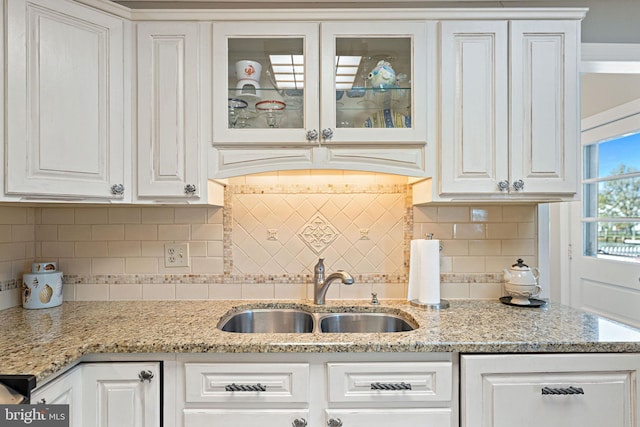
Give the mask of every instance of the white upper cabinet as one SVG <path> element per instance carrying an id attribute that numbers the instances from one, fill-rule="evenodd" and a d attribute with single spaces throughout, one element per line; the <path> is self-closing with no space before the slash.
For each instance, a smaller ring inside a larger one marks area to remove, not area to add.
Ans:
<path id="1" fill-rule="evenodd" d="M 307 143 L 306 133 L 319 127 L 319 25 L 315 23 L 285 22 L 214 22 L 213 49 L 215 59 L 213 65 L 213 110 L 214 126 L 213 145 L 259 145 L 263 144 L 294 145 Z M 278 82 L 281 74 L 286 81 Z M 287 75 L 280 73 L 281 69 L 286 71 Z"/>
<path id="2" fill-rule="evenodd" d="M 213 142 L 215 155 L 213 176 L 218 177 L 285 169 L 348 169 L 419 175 L 424 173 L 424 152 L 427 124 L 427 85 L 434 80 L 437 57 L 435 53 L 436 27 L 434 22 L 365 22 L 214 22 L 213 106 L 214 118 Z"/>
<path id="3" fill-rule="evenodd" d="M 578 191 L 579 163 L 579 85 L 578 56 L 580 39 L 579 34 L 579 21 L 511 21 L 510 26 L 511 68 L 511 151 L 510 192 L 559 194 L 572 195 Z"/>
<path id="4" fill-rule="evenodd" d="M 137 24 L 137 107 L 138 111 L 137 130 L 137 202 L 144 203 L 158 200 L 191 203 L 210 203 L 208 187 L 212 184 L 207 182 L 207 146 L 210 140 L 210 132 L 205 124 L 210 124 L 210 73 L 200 71 L 210 69 L 210 45 L 205 44 L 210 38 L 211 25 L 192 22 L 142 22 Z"/>
<path id="5" fill-rule="evenodd" d="M 214 23 L 214 50 L 216 57 L 214 64 L 214 145 L 266 144 L 291 145 L 345 143 L 424 144 L 426 139 L 427 28 L 426 22 L 324 22 L 320 23 L 280 22 Z"/>
<path id="6" fill-rule="evenodd" d="M 446 21 L 441 23 L 441 124 L 440 163 L 435 169 L 434 182 L 418 183 L 413 192 L 433 192 L 417 198 L 427 201 L 477 199 L 482 200 L 570 200 L 578 192 L 579 158 L 578 127 L 578 77 L 579 19 L 569 20 L 542 20 Z"/>
<path id="7" fill-rule="evenodd" d="M 129 148 L 125 147 L 124 102 L 124 20 L 69 0 L 9 0 L 7 4 L 6 111 L 6 146 L 5 193 L 19 197 L 107 199 L 113 201 L 129 201 L 131 193 L 126 181 L 130 160 Z"/>
<path id="8" fill-rule="evenodd" d="M 443 193 L 491 193 L 497 191 L 498 182 L 508 177 L 509 130 L 508 61 L 508 23 L 497 21 L 450 21 L 441 23 L 441 73 L 442 77 L 441 132 L 441 184 Z"/>

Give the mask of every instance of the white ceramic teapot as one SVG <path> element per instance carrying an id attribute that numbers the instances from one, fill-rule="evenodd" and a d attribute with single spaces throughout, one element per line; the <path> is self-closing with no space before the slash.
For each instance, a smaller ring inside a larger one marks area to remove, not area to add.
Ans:
<path id="1" fill-rule="evenodd" d="M 518 259 L 516 264 L 512 265 L 509 270 L 504 269 L 505 291 L 512 297 L 510 303 L 518 305 L 530 305 L 530 298 L 537 296 L 543 289 L 536 283 L 539 276 L 539 270 L 536 268 L 530 268 L 524 263 L 522 259 Z"/>
<path id="2" fill-rule="evenodd" d="M 508 269 L 510 270 L 505 269 L 503 270 L 504 274 L 504 278 L 506 282 L 517 285 L 537 285 L 537 280 L 539 277 L 539 271 L 536 267 L 530 268 L 526 265 L 522 259 L 517 259 L 517 262 Z"/>

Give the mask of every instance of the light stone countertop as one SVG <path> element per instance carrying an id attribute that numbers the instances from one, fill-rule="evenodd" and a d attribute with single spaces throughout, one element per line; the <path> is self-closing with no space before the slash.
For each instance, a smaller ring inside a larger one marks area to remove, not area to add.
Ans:
<path id="1" fill-rule="evenodd" d="M 65 302 L 62 306 L 39 310 L 28 310 L 18 307 L 0 311 L 0 374 L 34 374 L 39 381 L 66 368 L 85 355 L 104 353 L 253 353 L 376 352 L 449 352 L 472 353 L 574 352 L 640 352 L 640 330 L 559 304 L 549 303 L 542 308 L 508 306 L 497 301 L 451 300 L 451 307 L 440 311 L 418 309 L 403 301 L 382 301 L 380 306 L 373 306 L 364 301 L 333 301 L 319 307 L 309 301 L 134 301 L 112 302 Z M 402 314 L 419 325 L 415 331 L 395 333 L 366 333 L 338 334 L 316 333 L 274 334 L 239 334 L 223 332 L 216 328 L 219 319 L 229 311 L 264 307 L 299 308 L 312 312 L 349 311 L 372 311 Z"/>

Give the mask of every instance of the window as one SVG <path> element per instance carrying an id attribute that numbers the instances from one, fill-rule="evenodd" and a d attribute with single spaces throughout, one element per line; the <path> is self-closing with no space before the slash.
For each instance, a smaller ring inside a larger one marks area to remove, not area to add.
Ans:
<path id="1" fill-rule="evenodd" d="M 583 229 L 584 255 L 601 258 L 606 258 L 640 263 L 640 131 L 635 131 L 611 138 L 598 139 L 585 145 L 583 155 Z"/>

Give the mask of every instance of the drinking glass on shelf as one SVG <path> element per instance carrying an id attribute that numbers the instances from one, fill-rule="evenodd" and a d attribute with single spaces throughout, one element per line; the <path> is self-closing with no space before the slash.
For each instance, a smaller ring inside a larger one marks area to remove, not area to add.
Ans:
<path id="1" fill-rule="evenodd" d="M 279 123 L 281 118 L 282 113 L 286 106 L 285 102 L 277 100 L 265 100 L 256 103 L 255 105 L 256 111 L 260 113 L 265 117 L 266 123 L 269 128 L 275 128 L 279 127 Z"/>
<path id="2" fill-rule="evenodd" d="M 248 104 L 246 101 L 240 99 L 234 98 L 228 98 L 228 128 L 235 128 L 238 123 L 239 118 L 247 108 Z"/>

